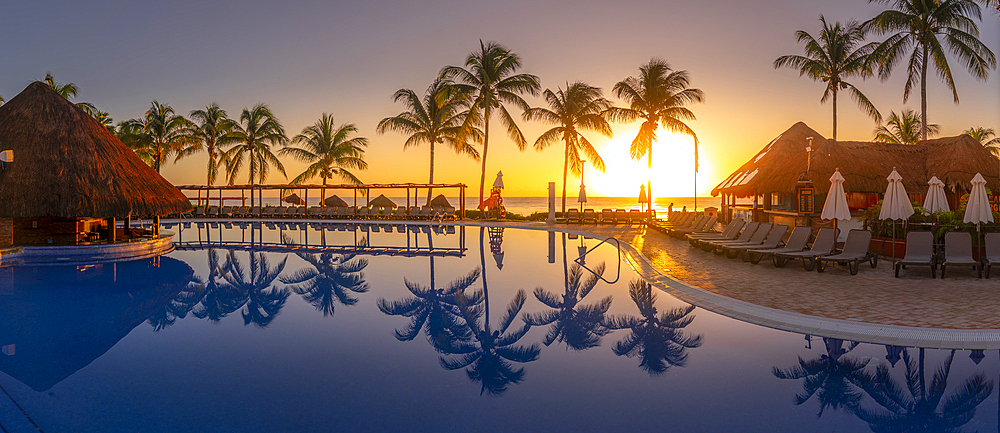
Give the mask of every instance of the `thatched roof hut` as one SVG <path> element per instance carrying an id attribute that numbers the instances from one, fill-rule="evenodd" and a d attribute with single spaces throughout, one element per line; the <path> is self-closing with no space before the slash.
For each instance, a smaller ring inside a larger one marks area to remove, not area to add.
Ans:
<path id="1" fill-rule="evenodd" d="M 159 216 L 191 210 L 190 202 L 181 192 L 148 166 L 116 137 L 83 111 L 41 82 L 34 82 L 0 108 L 0 150 L 12 150 L 16 158 L 13 163 L 3 164 L 0 180 L 0 218 L 64 217 L 123 218 L 130 216 Z"/>
<path id="2" fill-rule="evenodd" d="M 997 160 L 985 147 L 968 135 L 927 140 L 911 145 L 827 140 L 802 122 L 798 122 L 776 138 L 753 157 L 713 189 L 712 195 L 724 194 L 744 197 L 773 193 L 794 194 L 797 182 L 805 175 L 814 182 L 816 190 L 825 192 L 830 186 L 830 177 L 837 167 L 845 178 L 845 192 L 882 193 L 888 188 L 886 178 L 894 167 L 903 178 L 905 188 L 911 193 L 925 193 L 929 177 L 936 176 L 948 185 L 968 190 L 973 176 L 978 172 L 987 179 L 987 187 L 994 191 L 1000 191 L 1000 167 Z M 806 173 L 808 155 L 806 151 L 809 141 L 806 137 L 812 137 L 811 169 Z"/>

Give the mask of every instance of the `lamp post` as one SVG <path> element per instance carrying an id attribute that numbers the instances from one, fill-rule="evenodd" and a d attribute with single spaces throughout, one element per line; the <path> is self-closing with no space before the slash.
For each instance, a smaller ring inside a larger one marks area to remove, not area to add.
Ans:
<path id="1" fill-rule="evenodd" d="M 811 170 L 811 158 L 812 146 L 812 142 L 814 138 L 810 136 L 805 138 L 809 141 L 809 143 L 806 148 L 807 154 L 807 166 L 806 177 L 810 176 L 809 175 L 809 171 Z"/>

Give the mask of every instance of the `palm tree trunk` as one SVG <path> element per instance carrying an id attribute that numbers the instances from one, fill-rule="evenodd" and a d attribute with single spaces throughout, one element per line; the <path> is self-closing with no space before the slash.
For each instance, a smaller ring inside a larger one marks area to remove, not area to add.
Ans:
<path id="1" fill-rule="evenodd" d="M 564 170 L 563 174 L 562 197 L 562 215 L 565 219 L 566 215 L 566 193 L 567 175 L 568 163 L 569 149 L 569 145 L 567 141 L 566 146 L 564 153 Z"/>
<path id="2" fill-rule="evenodd" d="M 490 111 L 488 107 L 485 110 L 484 141 L 484 146 L 482 154 L 482 162 L 481 179 L 479 192 L 480 204 L 482 204 L 484 199 L 484 191 L 487 157 L 488 147 Z"/>
<path id="3" fill-rule="evenodd" d="M 249 171 L 249 185 L 253 186 L 254 184 L 253 178 L 255 169 L 255 161 L 254 154 L 251 148 L 249 155 L 250 162 Z M 254 206 L 254 202 L 251 197 L 251 207 Z M 279 193 L 279 205 L 281 205 L 281 198 Z"/>
<path id="4" fill-rule="evenodd" d="M 430 185 L 434 183 L 434 170 L 435 144 L 436 138 L 432 137 L 430 141 L 430 160 L 429 181 Z M 428 188 L 427 199 L 426 206 L 430 206 L 432 198 L 432 188 Z"/>
<path id="5" fill-rule="evenodd" d="M 840 84 L 835 84 L 833 90 L 832 109 L 833 107 L 833 140 L 836 141 L 837 139 L 837 86 Z"/>
<path id="6" fill-rule="evenodd" d="M 652 163 L 651 165 L 652 151 L 652 145 L 650 145 L 648 153 L 648 167 L 650 171 L 650 178 L 647 182 L 647 197 L 648 201 L 647 208 L 647 212 L 651 212 L 651 209 L 653 201 L 653 197 L 651 189 L 651 171 Z"/>
<path id="7" fill-rule="evenodd" d="M 923 59 L 921 67 L 921 140 L 927 140 L 927 115 L 926 78 L 928 67 L 928 47 L 923 43 Z"/>

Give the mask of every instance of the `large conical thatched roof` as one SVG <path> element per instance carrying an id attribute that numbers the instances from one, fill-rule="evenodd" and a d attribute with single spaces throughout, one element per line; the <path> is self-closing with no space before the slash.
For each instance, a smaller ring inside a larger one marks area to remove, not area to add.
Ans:
<path id="1" fill-rule="evenodd" d="M 711 194 L 724 193 L 744 197 L 756 194 L 779 193 L 793 193 L 800 177 L 807 174 L 819 192 L 829 190 L 831 174 L 838 168 L 845 178 L 844 187 L 847 192 L 882 193 L 887 189 L 886 177 L 895 168 L 903 178 L 904 186 L 909 193 L 925 193 L 929 178 L 935 175 L 948 185 L 970 190 L 969 182 L 976 173 L 981 173 L 988 181 L 987 187 L 995 191 L 1000 190 L 1000 170 L 997 159 L 979 142 L 967 135 L 929 140 L 912 145 L 827 140 L 803 123 L 798 122 L 770 143 L 716 187 Z M 806 174 L 808 137 L 813 137 L 811 168 Z"/>
<path id="2" fill-rule="evenodd" d="M 34 82 L 0 108 L 0 150 L 13 150 L 14 162 L 4 165 L 0 180 L 0 217 L 19 218 L 47 216 L 70 217 L 122 218 L 128 216 L 154 216 L 191 210 L 190 202 L 181 192 L 148 166 L 116 137 L 83 111 L 41 82 Z"/>

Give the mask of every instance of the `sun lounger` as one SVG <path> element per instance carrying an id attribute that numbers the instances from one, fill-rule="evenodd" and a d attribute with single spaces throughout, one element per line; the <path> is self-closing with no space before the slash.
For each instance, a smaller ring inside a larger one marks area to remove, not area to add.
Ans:
<path id="1" fill-rule="evenodd" d="M 566 211 L 565 218 L 565 223 L 580 223 L 580 211 L 574 208 L 572 208 Z"/>
<path id="2" fill-rule="evenodd" d="M 260 217 L 261 213 L 261 207 L 259 206 L 254 206 L 249 209 L 247 216 L 252 218 L 256 218 Z"/>
<path id="3" fill-rule="evenodd" d="M 866 230 L 851 230 L 848 234 L 844 247 L 841 253 L 817 258 L 817 272 L 823 272 L 828 263 L 847 264 L 851 275 L 857 275 L 861 261 L 868 261 L 873 269 L 877 267 L 878 255 L 869 251 L 870 243 L 872 235 L 870 231 Z"/>
<path id="4" fill-rule="evenodd" d="M 991 267 L 994 262 L 1000 262 L 1000 233 L 987 233 L 985 236 L 985 255 L 983 258 L 983 265 L 985 269 L 985 277 L 989 279 Z"/>
<path id="5" fill-rule="evenodd" d="M 590 208 L 586 208 L 583 212 L 581 218 L 581 223 L 589 223 L 593 224 L 597 222 L 597 215 L 594 209 Z"/>
<path id="6" fill-rule="evenodd" d="M 248 216 L 249 212 L 249 207 L 244 205 L 235 209 L 233 213 L 234 216 L 244 217 Z"/>
<path id="7" fill-rule="evenodd" d="M 680 230 L 695 231 L 696 228 L 700 228 L 704 226 L 707 221 L 709 217 L 705 216 L 701 216 L 692 220 L 688 223 L 684 225 L 668 226 L 657 226 L 657 228 L 666 234 L 670 235 L 673 230 Z"/>
<path id="8" fill-rule="evenodd" d="M 832 254 L 836 245 L 836 240 L 839 235 L 839 229 L 827 228 L 821 228 L 809 250 L 800 252 L 774 253 L 772 256 L 772 261 L 775 267 L 784 267 L 790 259 L 802 259 L 803 267 L 806 271 L 810 271 L 814 269 L 818 257 L 824 256 Z"/>
<path id="9" fill-rule="evenodd" d="M 755 222 L 749 222 L 744 225 L 742 230 L 735 239 L 693 239 L 695 245 L 707 252 L 712 250 L 715 248 L 710 244 L 713 242 L 728 242 L 732 241 L 737 242 L 747 242 L 753 235 L 761 223 Z"/>
<path id="10" fill-rule="evenodd" d="M 906 246 L 904 258 L 894 263 L 894 274 L 897 279 L 901 268 L 905 269 L 906 265 L 926 265 L 930 267 L 932 278 L 936 278 L 936 258 L 934 252 L 934 236 L 933 232 L 925 231 L 910 231 L 906 237 Z"/>
<path id="11" fill-rule="evenodd" d="M 219 215 L 219 207 L 217 206 L 209 206 L 208 209 L 207 215 L 210 217 L 218 217 Z"/>
<path id="12" fill-rule="evenodd" d="M 643 212 L 637 209 L 630 209 L 628 217 L 629 221 L 629 225 L 636 224 L 641 225 L 645 223 L 647 219 L 647 215 Z"/>
<path id="13" fill-rule="evenodd" d="M 324 211 L 323 207 L 317 206 L 313 206 L 308 208 L 308 213 L 307 215 L 311 218 L 319 218 L 323 215 Z"/>
<path id="14" fill-rule="evenodd" d="M 780 224 L 773 226 L 762 243 L 758 244 L 749 244 L 726 245 L 722 247 L 725 253 L 728 258 L 735 258 L 743 254 L 746 250 L 755 249 L 763 250 L 774 249 L 780 247 L 787 232 L 789 226 Z"/>
<path id="15" fill-rule="evenodd" d="M 195 206 L 193 212 L 193 216 L 196 217 L 202 217 L 206 216 L 207 206 Z"/>
<path id="16" fill-rule="evenodd" d="M 330 219 L 337 218 L 338 212 L 339 214 L 340 207 L 334 206 L 330 206 L 325 208 L 322 216 L 325 218 Z"/>
<path id="17" fill-rule="evenodd" d="M 669 235 L 679 238 L 683 238 L 685 235 L 693 233 L 715 233 L 714 228 L 718 218 L 716 217 L 710 217 L 706 219 L 703 219 L 701 224 L 696 224 L 695 227 L 687 229 L 674 229 L 669 231 Z"/>
<path id="18" fill-rule="evenodd" d="M 744 260 L 756 264 L 760 262 L 765 257 L 772 256 L 777 253 L 794 252 L 800 252 L 805 249 L 812 233 L 811 227 L 805 226 L 795 226 L 784 247 L 769 249 L 765 248 L 755 249 L 750 249 L 746 250 L 743 256 Z"/>
<path id="19" fill-rule="evenodd" d="M 267 217 L 270 218 L 274 216 L 276 209 L 277 208 L 272 206 L 268 206 L 263 209 L 262 214 L 263 217 Z"/>
<path id="20" fill-rule="evenodd" d="M 734 219 L 724 228 L 722 232 L 712 232 L 690 233 L 686 235 L 686 237 L 692 245 L 698 245 L 698 241 L 725 240 L 735 240 L 740 235 L 740 231 L 745 224 L 745 221 L 741 219 Z"/>
<path id="21" fill-rule="evenodd" d="M 298 218 L 304 218 L 308 216 L 309 212 L 309 208 L 305 206 L 300 206 L 296 209 L 296 214 L 294 215 Z"/>
<path id="22" fill-rule="evenodd" d="M 602 224 L 614 224 L 614 210 L 606 208 L 601 210 L 599 222 Z"/>
<path id="23" fill-rule="evenodd" d="M 718 254 L 722 254 L 726 252 L 724 247 L 729 246 L 743 245 L 752 246 L 759 246 L 764 242 L 771 230 L 773 224 L 767 223 L 761 223 L 747 240 L 743 241 L 738 240 L 736 241 L 713 241 L 706 243 L 710 248 L 708 251 L 712 251 Z M 740 238 L 741 239 L 745 238 L 742 234 Z"/>
<path id="24" fill-rule="evenodd" d="M 981 263 L 973 258 L 972 247 L 972 238 L 970 233 L 966 232 L 951 231 L 945 234 L 945 241 L 944 260 L 941 264 L 941 277 L 945 279 L 946 269 L 948 265 L 972 265 L 977 272 L 979 278 L 982 278 L 982 270 Z"/>
<path id="25" fill-rule="evenodd" d="M 628 220 L 626 211 L 623 209 L 615 209 L 614 214 L 614 218 L 615 224 L 622 224 L 627 223 Z"/>
<path id="26" fill-rule="evenodd" d="M 681 213 L 677 212 L 674 217 L 667 221 L 657 221 L 656 225 L 662 229 L 667 229 L 679 227 L 684 227 L 689 225 L 697 216 L 696 214 L 692 212 Z"/>
<path id="27" fill-rule="evenodd" d="M 361 207 L 356 211 L 356 215 L 355 218 L 360 219 L 367 219 L 371 218 L 371 213 L 369 208 L 367 207 Z"/>

